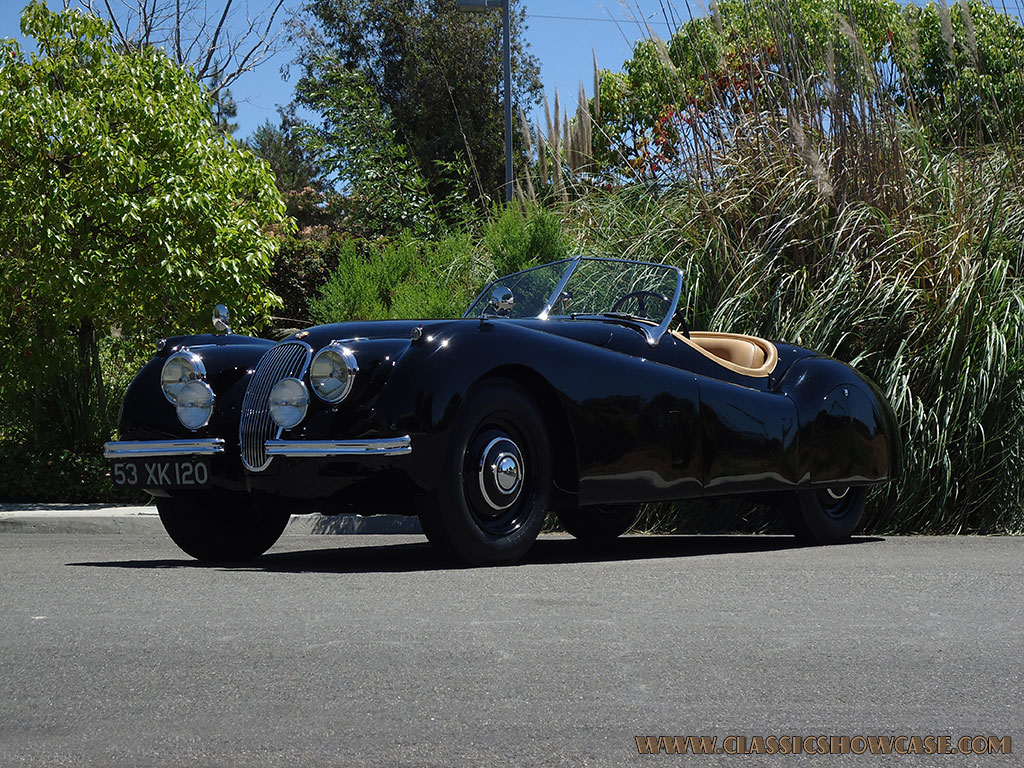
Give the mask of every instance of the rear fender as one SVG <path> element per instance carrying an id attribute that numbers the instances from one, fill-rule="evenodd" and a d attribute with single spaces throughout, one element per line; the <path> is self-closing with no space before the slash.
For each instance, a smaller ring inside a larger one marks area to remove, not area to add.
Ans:
<path id="1" fill-rule="evenodd" d="M 780 390 L 796 403 L 799 416 L 799 461 L 802 477 L 813 486 L 873 484 L 896 478 L 900 470 L 900 441 L 890 407 L 874 385 L 851 367 L 829 358 L 815 357 L 800 361 L 793 366 L 780 384 Z"/>

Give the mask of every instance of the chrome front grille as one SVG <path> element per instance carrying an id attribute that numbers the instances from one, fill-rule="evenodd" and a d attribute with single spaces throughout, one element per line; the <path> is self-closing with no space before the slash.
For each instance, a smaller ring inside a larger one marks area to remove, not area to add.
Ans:
<path id="1" fill-rule="evenodd" d="M 272 389 L 282 378 L 293 377 L 302 379 L 310 363 L 312 348 L 304 342 L 293 341 L 280 344 L 270 349 L 261 359 L 250 380 L 243 400 L 239 430 L 242 463 L 251 471 L 263 471 L 273 459 L 267 455 L 265 444 L 267 440 L 276 437 L 280 429 L 271 418 L 269 411 L 269 397 Z"/>

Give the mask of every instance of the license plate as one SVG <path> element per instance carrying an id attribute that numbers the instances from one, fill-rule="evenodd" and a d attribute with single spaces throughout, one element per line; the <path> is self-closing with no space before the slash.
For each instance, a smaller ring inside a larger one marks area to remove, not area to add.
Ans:
<path id="1" fill-rule="evenodd" d="M 149 487 L 176 488 L 204 486 L 209 482 L 209 461 L 205 458 L 164 460 L 156 459 L 138 459 L 112 462 L 112 477 L 114 484 L 119 486 L 145 488 Z"/>

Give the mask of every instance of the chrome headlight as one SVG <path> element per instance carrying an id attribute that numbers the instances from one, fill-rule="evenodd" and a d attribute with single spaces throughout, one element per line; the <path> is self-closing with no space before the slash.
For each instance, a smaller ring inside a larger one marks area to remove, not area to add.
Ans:
<path id="1" fill-rule="evenodd" d="M 350 350 L 335 342 L 322 349 L 312 361 L 309 375 L 314 393 L 323 400 L 329 403 L 338 403 L 346 397 L 352 388 L 358 369 L 356 358 Z"/>
<path id="2" fill-rule="evenodd" d="M 272 389 L 269 398 L 269 408 L 271 417 L 282 429 L 289 429 L 297 425 L 302 421 L 306 414 L 309 402 L 309 395 L 306 386 L 298 379 L 289 377 L 281 380 Z"/>
<path id="3" fill-rule="evenodd" d="M 165 397 L 170 403 L 175 404 L 181 391 L 189 382 L 205 378 L 206 370 L 199 355 L 187 349 L 181 349 L 170 356 L 164 364 L 161 373 L 161 388 Z"/>
<path id="4" fill-rule="evenodd" d="M 183 425 L 192 430 L 197 430 L 207 425 L 212 415 L 215 397 L 211 387 L 203 380 L 192 380 L 182 386 L 177 394 L 176 409 L 178 417 Z"/>

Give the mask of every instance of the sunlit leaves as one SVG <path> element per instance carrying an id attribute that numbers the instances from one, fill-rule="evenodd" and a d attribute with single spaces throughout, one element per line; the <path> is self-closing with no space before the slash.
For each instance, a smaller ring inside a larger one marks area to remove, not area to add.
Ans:
<path id="1" fill-rule="evenodd" d="M 39 0 L 25 8 L 21 29 L 38 44 L 38 52 L 29 56 L 10 40 L 0 46 L 0 275 L 0 325 L 5 335 L 2 366 L 23 378 L 27 358 L 38 360 L 68 339 L 116 331 L 125 344 L 149 344 L 153 336 L 206 327 L 209 308 L 217 301 L 231 304 L 242 327 L 261 319 L 276 301 L 265 285 L 276 242 L 269 231 L 285 222 L 283 207 L 267 165 L 212 129 L 207 95 L 191 77 L 155 48 L 120 50 L 112 44 L 106 24 L 76 11 L 53 13 Z"/>
<path id="2" fill-rule="evenodd" d="M 254 319 L 270 308 L 273 299 L 261 288 L 275 242 L 262 230 L 282 223 L 281 205 L 265 164 L 211 131 L 207 99 L 197 84 L 155 48 L 121 53 L 113 48 L 103 22 L 76 12 L 52 13 L 40 2 L 27 7 L 22 23 L 26 34 L 36 37 L 41 53 L 30 58 L 9 44 L 0 66 L 0 181 L 6 194 L 0 200 L 0 249 L 12 256 L 4 270 L 5 301 L 16 299 L 47 305 L 51 333 L 74 325 L 85 315 L 103 324 L 172 330 L 196 323 L 195 314 L 214 299 L 236 302 L 240 318 Z M 248 274 L 240 274 L 233 256 L 256 254 Z M 167 282 L 167 276 L 189 272 L 189 281 Z M 244 292 L 229 287 L 247 282 Z"/>

